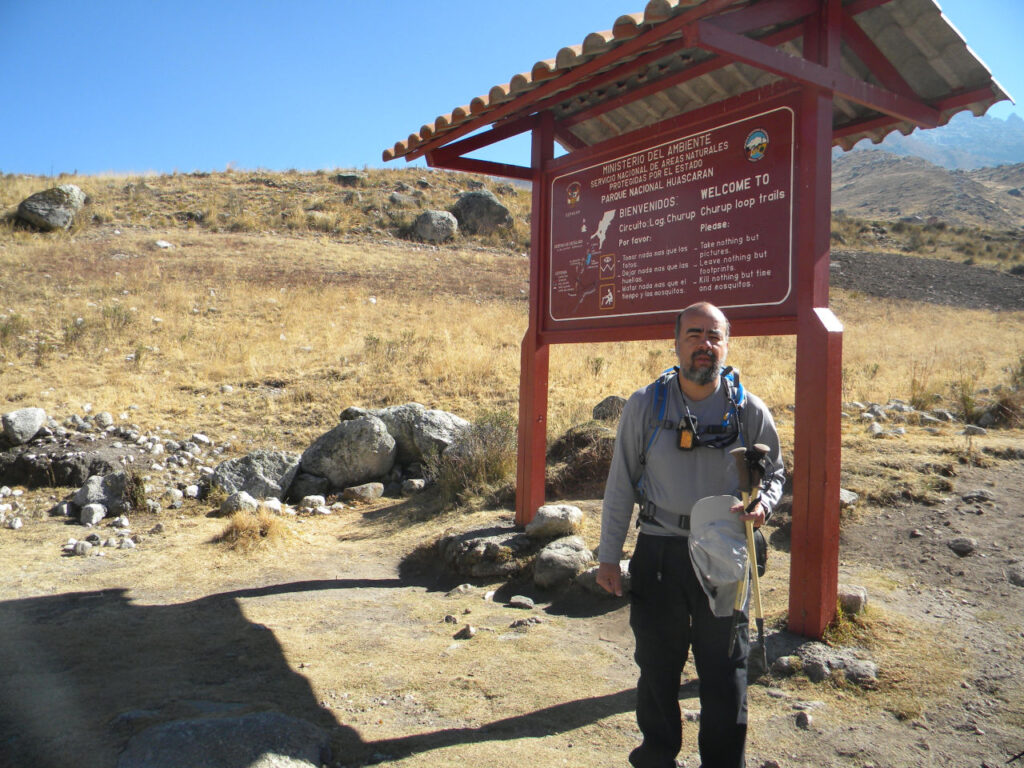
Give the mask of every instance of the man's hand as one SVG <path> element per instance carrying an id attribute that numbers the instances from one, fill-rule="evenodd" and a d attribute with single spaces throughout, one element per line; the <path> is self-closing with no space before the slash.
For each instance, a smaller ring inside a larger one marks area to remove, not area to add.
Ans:
<path id="1" fill-rule="evenodd" d="M 743 513 L 744 507 L 742 503 L 738 502 L 731 507 L 731 512 L 740 516 L 740 520 L 745 521 L 751 521 L 755 529 L 761 527 L 764 523 L 766 519 L 765 508 L 759 500 L 752 513 L 748 514 Z"/>
<path id="2" fill-rule="evenodd" d="M 608 592 L 618 597 L 622 596 L 621 574 L 619 562 L 611 563 L 600 562 L 597 576 L 597 583 Z"/>

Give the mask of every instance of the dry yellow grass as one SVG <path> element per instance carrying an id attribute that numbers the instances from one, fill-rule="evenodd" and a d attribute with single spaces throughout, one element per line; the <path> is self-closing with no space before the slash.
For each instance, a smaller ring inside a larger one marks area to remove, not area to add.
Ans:
<path id="1" fill-rule="evenodd" d="M 88 403 L 155 428 L 208 430 L 248 445 L 298 447 L 325 429 L 347 405 L 379 406 L 413 400 L 472 417 L 484 410 L 517 410 L 520 343 L 526 328 L 528 263 L 518 248 L 482 246 L 470 238 L 442 248 L 395 239 L 358 240 L 309 230 L 233 232 L 174 218 L 173 210 L 216 205 L 229 198 L 266 225 L 276 207 L 298 204 L 337 209 L 346 194 L 381 195 L 401 182 L 413 187 L 423 172 L 408 170 L 397 173 L 371 172 L 366 189 L 342 189 L 325 174 L 228 173 L 199 176 L 74 179 L 93 194 L 100 221 L 85 221 L 69 233 L 36 234 L 8 226 L 0 234 L 0 359 L 0 408 L 37 404 L 61 418 Z M 988 388 L 1007 381 L 1024 348 L 1024 312 L 989 313 L 835 293 L 831 305 L 844 324 L 844 399 L 867 401 L 943 397 L 951 407 L 966 384 Z M 670 342 L 558 345 L 551 354 L 549 433 L 554 436 L 589 417 L 591 406 L 609 394 L 627 395 L 674 361 Z M 729 361 L 742 370 L 745 382 L 782 416 L 794 400 L 795 346 L 793 337 L 734 338 Z M 0 185 L 0 205 L 10 207 L 46 180 L 6 177 Z M 431 194 L 451 197 L 468 179 L 430 172 Z M 515 191 L 517 226 L 523 227 L 528 193 Z M 154 244 L 162 238 L 175 246 L 164 251 Z M 351 226 L 367 227 L 365 212 Z"/>
<path id="2" fill-rule="evenodd" d="M 287 526 L 281 519 L 265 509 L 261 509 L 256 512 L 242 511 L 234 512 L 223 531 L 215 537 L 214 541 L 238 552 L 249 552 L 270 548 L 279 543 L 287 536 Z"/>

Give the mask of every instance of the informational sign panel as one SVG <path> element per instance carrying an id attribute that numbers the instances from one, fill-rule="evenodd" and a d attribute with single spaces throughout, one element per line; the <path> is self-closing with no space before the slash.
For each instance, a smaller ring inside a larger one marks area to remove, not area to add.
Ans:
<path id="1" fill-rule="evenodd" d="M 766 308 L 786 302 L 793 289 L 794 109 L 784 105 L 566 173 L 551 179 L 552 217 L 547 302 L 550 326 L 598 327 L 604 324 L 622 324 L 622 318 L 676 312 L 696 301 L 708 301 L 724 308 Z"/>

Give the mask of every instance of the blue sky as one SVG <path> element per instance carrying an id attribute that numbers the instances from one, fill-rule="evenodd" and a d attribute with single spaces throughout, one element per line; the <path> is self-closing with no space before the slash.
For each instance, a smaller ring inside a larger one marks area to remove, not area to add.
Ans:
<path id="1" fill-rule="evenodd" d="M 610 28 L 618 14 L 641 10 L 646 0 L 445 0 L 436 4 L 410 0 L 291 0 L 96 0 L 0 0 L 0 68 L 6 80 L 0 131 L 0 172 L 47 175 L 76 171 L 89 174 L 238 169 L 303 170 L 381 166 L 381 151 L 426 123 L 568 45 L 580 43 L 589 31 Z M 1019 0 L 939 0 L 944 11 L 1008 92 L 1024 100 L 1024 77 Z M 503 144 L 499 159 L 526 163 L 526 143 Z M 988 112 L 999 117 L 1024 110 L 1005 103 Z"/>

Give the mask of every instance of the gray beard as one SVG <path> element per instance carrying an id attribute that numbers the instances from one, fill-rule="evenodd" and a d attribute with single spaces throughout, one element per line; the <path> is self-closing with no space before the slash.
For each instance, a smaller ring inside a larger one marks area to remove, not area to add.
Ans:
<path id="1" fill-rule="evenodd" d="M 711 365 L 706 368 L 698 368 L 691 365 L 690 367 L 680 366 L 680 374 L 686 379 L 699 385 L 707 385 L 714 381 L 718 373 L 719 366 L 717 356 L 711 355 Z"/>

